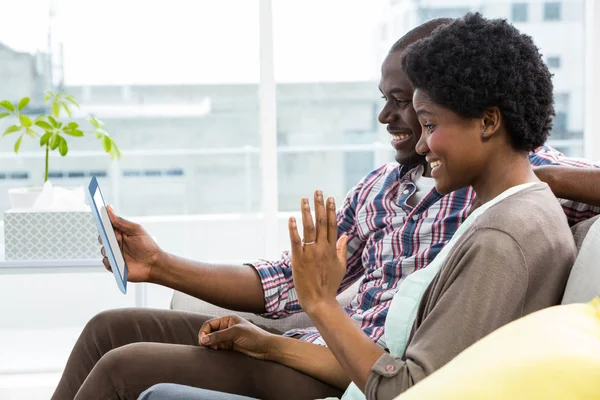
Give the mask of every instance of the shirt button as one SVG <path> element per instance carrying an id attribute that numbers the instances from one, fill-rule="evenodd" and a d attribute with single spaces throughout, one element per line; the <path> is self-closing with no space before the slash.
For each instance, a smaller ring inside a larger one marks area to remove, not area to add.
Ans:
<path id="1" fill-rule="evenodd" d="M 419 216 L 415 214 L 415 215 L 412 216 L 412 218 L 415 222 L 416 221 L 419 219 Z"/>
<path id="2" fill-rule="evenodd" d="M 392 373 L 396 370 L 395 366 L 393 365 L 387 365 L 385 368 L 387 372 Z"/>
<path id="3" fill-rule="evenodd" d="M 406 188 L 403 192 L 404 195 L 405 193 L 405 195 L 409 193 L 410 191 L 407 189 Z"/>
<path id="4" fill-rule="evenodd" d="M 389 283 L 384 283 L 382 286 L 383 289 L 387 289 L 389 285 L 387 284 Z"/>

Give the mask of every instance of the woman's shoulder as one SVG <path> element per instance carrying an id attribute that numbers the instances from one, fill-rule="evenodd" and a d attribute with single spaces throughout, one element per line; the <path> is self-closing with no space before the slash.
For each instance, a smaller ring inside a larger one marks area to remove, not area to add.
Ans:
<path id="1" fill-rule="evenodd" d="M 537 183 L 507 197 L 492 206 L 477 219 L 476 224 L 480 228 L 491 228 L 506 232 L 512 235 L 524 232 L 530 232 L 534 229 L 558 229 L 560 234 L 564 233 L 572 236 L 566 216 L 559 202 L 545 183 Z"/>
<path id="2" fill-rule="evenodd" d="M 475 230 L 486 229 L 498 231 L 513 238 L 526 253 L 530 252 L 533 248 L 537 249 L 534 253 L 555 251 L 559 250 L 568 257 L 576 253 L 574 239 L 565 214 L 557 199 L 545 183 L 540 183 L 528 187 L 507 197 L 491 207 L 478 218 L 473 227 Z"/>

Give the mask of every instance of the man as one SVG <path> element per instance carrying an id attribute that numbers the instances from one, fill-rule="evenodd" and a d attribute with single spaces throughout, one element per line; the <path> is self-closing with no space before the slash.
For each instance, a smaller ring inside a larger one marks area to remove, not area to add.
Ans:
<path id="1" fill-rule="evenodd" d="M 435 28 L 450 21 L 442 19 L 428 22 L 408 33 L 393 46 L 383 65 L 380 86 L 386 104 L 378 117 L 391 134 L 397 163 L 385 165 L 367 176 L 352 189 L 338 213 L 338 232 L 348 236 L 347 272 L 340 288 L 340 292 L 360 279 L 361 285 L 358 293 L 346 311 L 372 340 L 382 347 L 386 347 L 384 324 L 390 302 L 401 278 L 428 264 L 448 241 L 465 218 L 475 201 L 472 188 L 464 189 L 443 197 L 433 189 L 428 166 L 414 148 L 422 132 L 412 105 L 412 89 L 401 67 L 402 52 L 411 43 L 430 34 Z M 199 329 L 209 317 L 173 311 L 135 309 L 105 312 L 95 317 L 86 326 L 74 349 L 53 399 L 136 398 L 143 390 L 157 383 L 170 382 L 259 398 L 316 398 L 340 395 L 344 386 L 333 387 L 282 365 L 247 357 L 235 352 L 217 352 L 197 346 Z M 277 261 L 260 261 L 242 266 L 218 266 L 185 260 L 163 252 L 140 226 L 116 216 L 111 209 L 110 214 L 129 269 L 129 280 L 150 282 L 170 287 L 226 308 L 255 312 L 274 319 L 300 311 L 295 293 L 288 254 Z M 552 148 L 544 147 L 530 155 L 531 164 L 542 167 L 537 170 L 539 177 L 550 185 L 557 197 L 600 205 L 600 169 L 578 169 L 567 166 L 599 167 L 591 163 L 569 160 Z M 563 207 L 572 224 L 597 214 L 600 208 L 564 200 Z M 286 336 L 320 345 L 325 344 L 315 329 L 287 331 Z M 567 167 L 550 167 L 551 163 Z"/>

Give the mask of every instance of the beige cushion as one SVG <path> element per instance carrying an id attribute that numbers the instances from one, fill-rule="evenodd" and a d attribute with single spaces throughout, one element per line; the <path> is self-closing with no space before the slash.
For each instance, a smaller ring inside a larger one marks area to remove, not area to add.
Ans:
<path id="1" fill-rule="evenodd" d="M 562 303 L 564 304 L 577 303 L 586 303 L 590 301 L 595 297 L 600 295 L 600 220 L 598 216 L 580 223 L 573 227 L 573 233 L 579 252 L 567 283 Z"/>
<path id="2" fill-rule="evenodd" d="M 175 291 L 171 303 L 171 309 L 176 310 L 193 312 L 213 316 L 220 316 L 236 314 L 259 325 L 283 332 L 293 329 L 312 327 L 314 325 L 308 316 L 304 313 L 295 314 L 289 317 L 275 320 L 261 317 L 254 314 L 241 312 L 236 312 L 221 308 L 183 293 Z M 344 306 L 349 304 L 358 291 L 359 281 L 338 296 L 338 301 Z"/>

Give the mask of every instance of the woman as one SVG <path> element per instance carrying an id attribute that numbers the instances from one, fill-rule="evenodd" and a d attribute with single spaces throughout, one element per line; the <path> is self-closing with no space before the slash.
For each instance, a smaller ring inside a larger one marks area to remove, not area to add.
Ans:
<path id="1" fill-rule="evenodd" d="M 345 397 L 358 399 L 364 391 L 367 398 L 393 398 L 444 365 L 463 350 L 492 331 L 524 315 L 559 303 L 576 251 L 565 216 L 548 186 L 537 179 L 528 160 L 528 153 L 545 143 L 554 114 L 551 76 L 531 38 L 520 33 L 504 20 L 487 20 L 478 14 L 468 14 L 410 46 L 403 57 L 403 67 L 414 89 L 413 104 L 423 131 L 416 150 L 426 156 L 438 191 L 443 194 L 468 186 L 475 190 L 480 205 L 460 227 L 452 240 L 428 266 L 405 279 L 398 289 L 386 321 L 388 352 L 371 342 L 334 299 L 345 269 L 346 238 L 337 238 L 334 199 L 325 201 L 321 192 L 315 192 L 316 226 L 312 221 L 308 198 L 302 200 L 303 238 L 298 233 L 294 218 L 289 222 L 294 282 L 300 303 L 322 334 L 331 352 L 293 339 L 273 336 L 236 317 L 227 317 L 207 322 L 200 332 L 200 344 L 217 349 L 233 349 L 251 356 L 282 363 L 338 387 L 354 381 Z"/>

